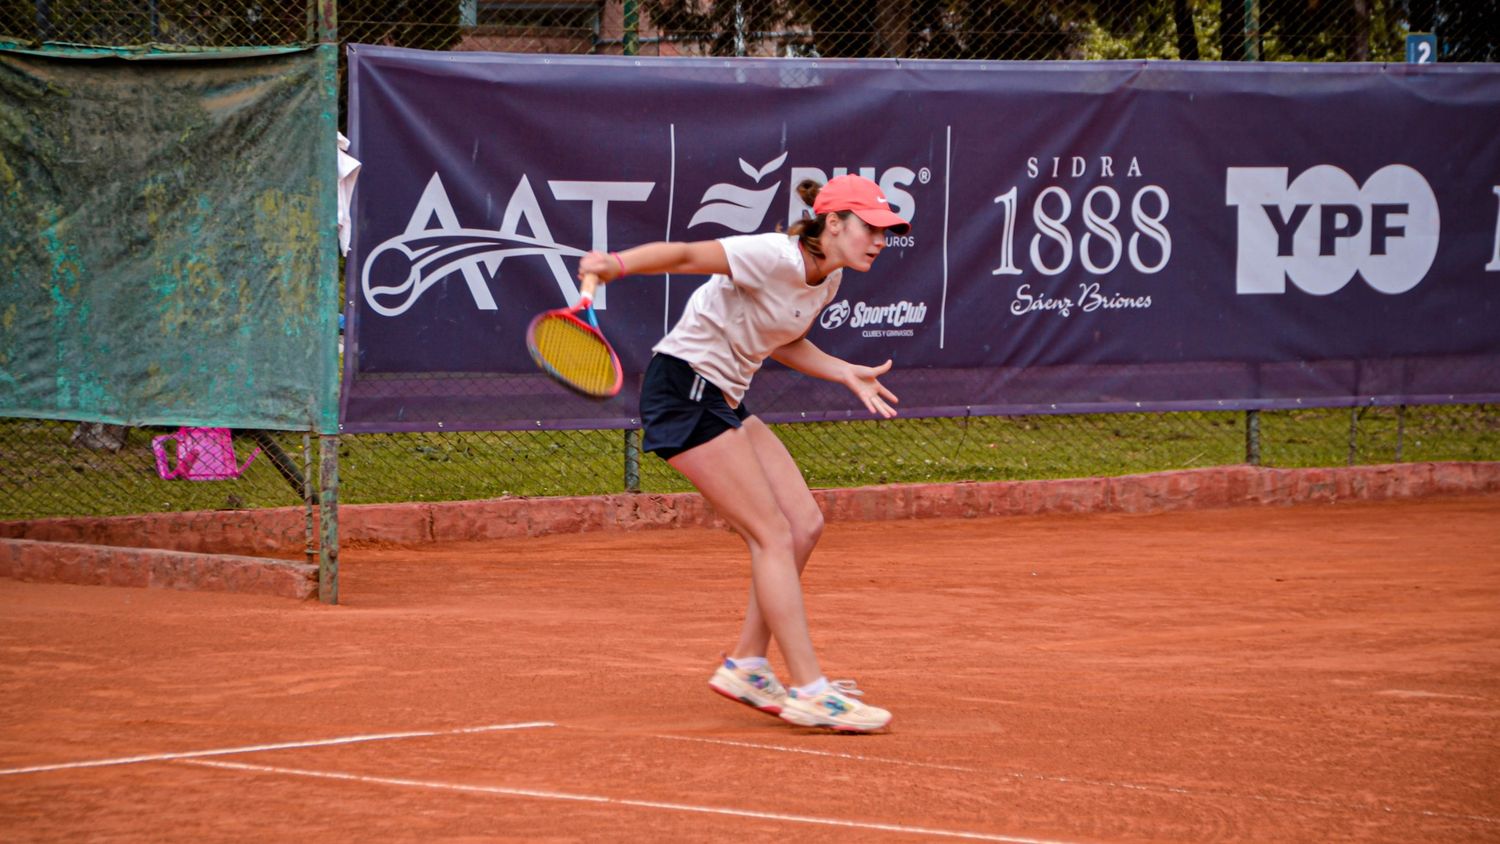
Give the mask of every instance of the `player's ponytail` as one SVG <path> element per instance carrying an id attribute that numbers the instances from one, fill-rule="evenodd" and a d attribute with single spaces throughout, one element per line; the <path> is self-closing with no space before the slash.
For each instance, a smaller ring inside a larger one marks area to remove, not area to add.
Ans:
<path id="1" fill-rule="evenodd" d="M 825 256 L 821 248 L 820 238 L 825 228 L 827 213 L 814 216 L 805 216 L 791 225 L 788 230 L 789 235 L 799 237 L 809 253 L 822 260 Z M 809 208 L 813 207 L 822 185 L 815 180 L 805 179 L 796 186 L 796 191 L 799 197 Z"/>

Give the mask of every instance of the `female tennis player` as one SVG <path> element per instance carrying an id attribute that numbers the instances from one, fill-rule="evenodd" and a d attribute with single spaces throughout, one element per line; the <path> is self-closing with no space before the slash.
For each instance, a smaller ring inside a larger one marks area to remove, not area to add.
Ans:
<path id="1" fill-rule="evenodd" d="M 656 346 L 645 375 L 640 402 L 645 433 L 643 445 L 684 474 L 746 542 L 751 558 L 752 578 L 748 607 L 738 642 L 709 681 L 714 691 L 796 724 L 856 732 L 878 731 L 889 723 L 892 713 L 856 700 L 862 694 L 851 681 L 827 681 L 815 655 L 804 608 L 799 576 L 823 530 L 823 516 L 792 456 L 772 431 L 745 406 L 744 397 L 754 375 L 768 357 L 805 374 L 845 385 L 871 413 L 890 419 L 897 398 L 877 380 L 892 367 L 891 360 L 874 367 L 850 363 L 821 351 L 806 338 L 813 321 L 837 295 L 845 268 L 866 272 L 884 248 L 886 231 L 905 234 L 910 225 L 892 211 L 876 183 L 854 174 L 834 178 L 823 186 L 805 180 L 797 189 L 815 215 L 794 224 L 788 232 L 726 237 L 711 241 L 650 243 L 616 253 L 588 252 L 578 269 L 607 283 L 628 274 L 690 273 L 712 275 L 690 298 L 678 323 Z M 785 659 L 793 686 L 784 689 L 765 659 L 773 636 Z"/>

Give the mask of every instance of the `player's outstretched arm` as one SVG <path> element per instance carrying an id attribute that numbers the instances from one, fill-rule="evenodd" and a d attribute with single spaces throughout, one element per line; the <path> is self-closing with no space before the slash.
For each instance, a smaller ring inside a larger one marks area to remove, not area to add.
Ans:
<path id="1" fill-rule="evenodd" d="M 594 274 L 603 282 L 612 281 L 624 275 L 653 275 L 665 273 L 708 274 L 730 273 L 728 259 L 721 244 L 715 240 L 690 242 L 655 242 L 612 253 L 590 251 L 580 259 L 579 276 Z"/>
<path id="2" fill-rule="evenodd" d="M 893 406 L 899 399 L 877 379 L 893 368 L 891 359 L 878 366 L 872 367 L 851 363 L 824 352 L 804 337 L 799 340 L 779 348 L 771 356 L 774 360 L 805 374 L 844 385 L 857 396 L 869 411 L 886 419 L 895 417 L 897 413 Z"/>

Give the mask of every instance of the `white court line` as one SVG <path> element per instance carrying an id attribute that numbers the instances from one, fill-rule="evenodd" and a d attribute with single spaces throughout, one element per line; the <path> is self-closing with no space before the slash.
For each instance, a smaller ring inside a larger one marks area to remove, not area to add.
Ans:
<path id="1" fill-rule="evenodd" d="M 823 751 L 730 740 L 657 734 L 650 737 L 667 740 L 694 742 L 818 756 L 912 767 L 988 774 L 993 772 L 970 767 L 935 763 L 918 762 L 827 751 Z M 1014 774 L 1011 776 L 1028 776 Z"/>
<path id="2" fill-rule="evenodd" d="M 431 731 L 416 731 L 339 737 L 335 738 L 171 753 L 153 754 L 24 767 L 0 770 L 0 776 L 63 770 L 133 764 L 146 762 L 165 761 L 286 749 L 314 747 L 413 738 L 455 735 L 557 726 L 551 722 L 529 722 Z"/>
<path id="3" fill-rule="evenodd" d="M 468 793 L 478 793 L 551 800 L 584 802 L 702 814 L 721 815 L 755 819 L 952 838 L 1004 842 L 1012 844 L 1065 844 L 1061 841 L 848 820 L 810 816 L 609 797 L 594 795 L 384 777 L 227 762 L 184 761 L 180 764 L 246 771 L 301 776 L 307 777 Z"/>
<path id="4" fill-rule="evenodd" d="M 1148 792 L 1161 792 L 1201 798 L 1224 798 L 1304 805 L 1330 809 L 1361 811 L 1379 811 L 1387 814 L 1410 815 L 1495 824 L 1500 824 L 1500 818 L 1435 810 L 1401 809 L 1382 804 L 1377 806 L 1301 797 L 1288 797 L 1193 789 L 1155 784 L 1143 784 L 1017 772 L 996 771 L 971 767 L 921 762 L 730 740 L 656 734 L 653 738 L 739 747 L 787 753 L 793 753 L 901 766 L 955 771 L 993 776 L 998 775 L 1020 780 L 1034 780 Z"/>

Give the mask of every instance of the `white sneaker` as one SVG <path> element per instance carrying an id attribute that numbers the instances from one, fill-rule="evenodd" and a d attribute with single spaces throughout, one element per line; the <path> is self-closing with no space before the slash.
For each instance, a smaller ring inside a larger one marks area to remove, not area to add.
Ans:
<path id="1" fill-rule="evenodd" d="M 709 682 L 710 689 L 722 695 L 772 715 L 780 715 L 787 692 L 769 667 L 751 669 L 731 666 L 727 660 L 715 672 Z"/>
<path id="2" fill-rule="evenodd" d="M 821 694 L 808 697 L 799 697 L 795 689 L 788 689 L 779 716 L 789 722 L 803 726 L 826 728 L 838 731 L 863 733 L 876 731 L 886 726 L 893 718 L 889 711 L 862 703 L 854 698 L 863 695 L 852 680 L 833 680 Z"/>

